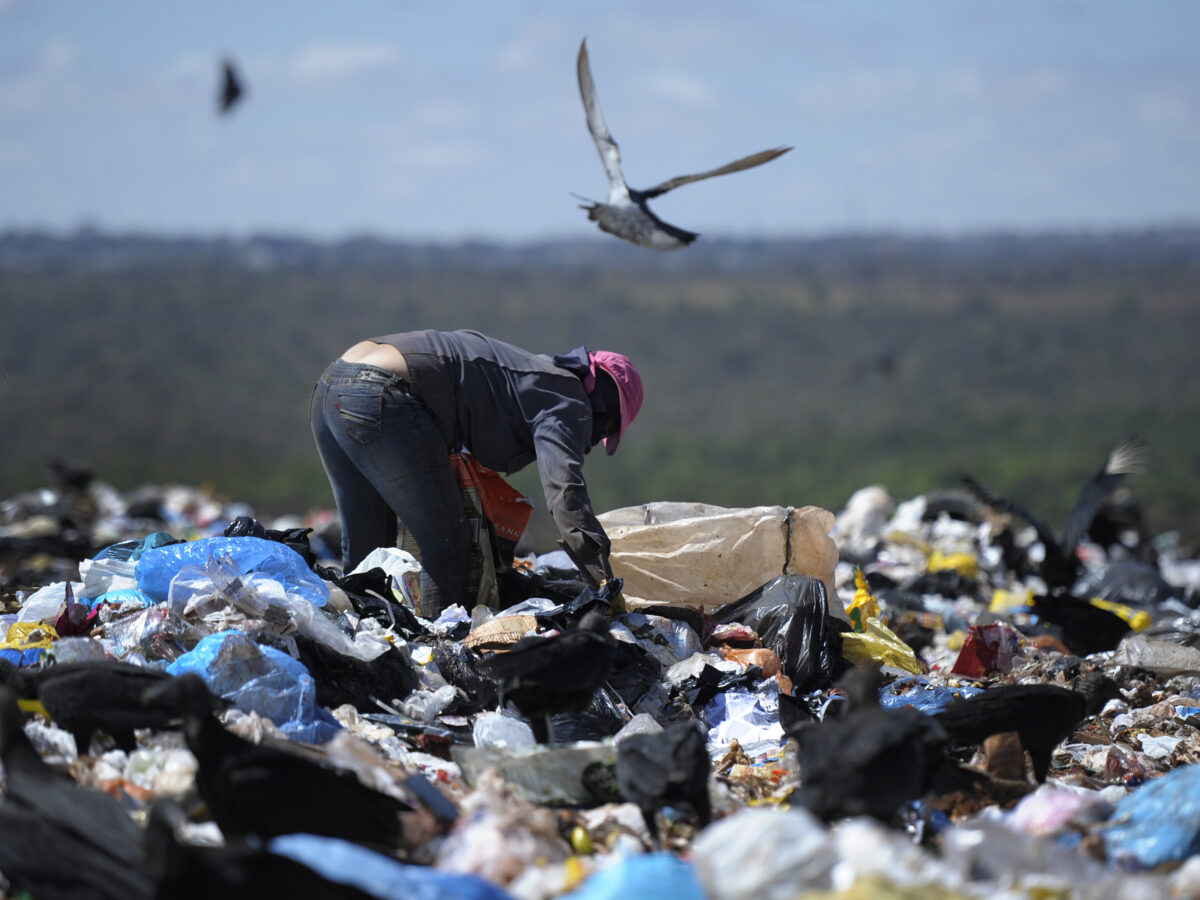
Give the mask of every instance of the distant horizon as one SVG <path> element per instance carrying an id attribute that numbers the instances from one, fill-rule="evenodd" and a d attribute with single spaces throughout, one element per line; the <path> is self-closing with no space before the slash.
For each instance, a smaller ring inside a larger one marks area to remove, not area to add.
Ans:
<path id="1" fill-rule="evenodd" d="M 432 246 L 457 246 L 472 244 L 511 247 L 551 244 L 573 245 L 614 242 L 610 237 L 573 234 L 508 238 L 496 235 L 480 234 L 423 237 L 375 230 L 348 231 L 338 235 L 325 235 L 290 227 L 218 230 L 112 226 L 93 222 L 82 222 L 70 227 L 16 224 L 0 225 L 0 240 L 35 236 L 61 240 L 92 236 L 120 239 L 229 241 L 246 242 L 263 239 L 291 240 L 326 245 L 366 240 L 392 244 L 414 244 Z M 1110 224 L 981 226 L 946 230 L 925 229 L 914 226 L 872 227 L 799 231 L 794 233 L 748 234 L 708 232 L 702 235 L 703 241 L 728 243 L 781 243 L 861 238 L 893 238 L 950 241 L 1010 237 L 1029 239 L 1069 236 L 1081 237 L 1200 231 L 1200 217 L 1137 222 L 1115 222 Z M 639 249 L 638 255 L 667 257 L 697 255 L 695 248 L 666 252 Z M 627 246 L 615 241 L 615 246 Z"/>

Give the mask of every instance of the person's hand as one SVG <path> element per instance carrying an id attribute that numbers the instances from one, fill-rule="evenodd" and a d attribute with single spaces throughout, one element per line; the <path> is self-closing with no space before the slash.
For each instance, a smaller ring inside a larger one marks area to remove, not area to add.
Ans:
<path id="1" fill-rule="evenodd" d="M 622 592 L 623 586 L 623 579 L 615 576 L 602 581 L 598 589 L 598 594 L 612 613 L 622 613 L 626 612 L 625 600 Z"/>

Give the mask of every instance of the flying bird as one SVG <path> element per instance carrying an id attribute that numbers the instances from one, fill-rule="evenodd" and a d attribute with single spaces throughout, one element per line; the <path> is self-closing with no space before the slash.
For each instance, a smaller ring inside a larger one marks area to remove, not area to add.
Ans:
<path id="1" fill-rule="evenodd" d="M 622 173 L 618 145 L 611 135 L 599 106 L 590 68 L 585 39 L 581 44 L 577 60 L 577 75 L 589 130 L 595 142 L 609 180 L 609 194 L 606 202 L 589 201 L 580 207 L 587 210 L 589 219 L 596 222 L 601 230 L 640 246 L 658 250 L 680 249 L 692 243 L 699 235 L 662 221 L 646 206 L 648 201 L 684 184 L 755 167 L 775 159 L 792 148 L 780 147 L 759 152 L 706 172 L 675 177 L 647 190 L 638 190 L 628 186 Z"/>
<path id="2" fill-rule="evenodd" d="M 218 106 L 220 114 L 228 114 L 235 104 L 241 99 L 245 92 L 242 82 L 231 60 L 227 58 L 222 61 L 221 65 L 220 82 L 218 100 Z"/>
<path id="3" fill-rule="evenodd" d="M 1148 456 L 1147 444 L 1141 438 L 1131 437 L 1122 441 L 1112 450 L 1104 464 L 1082 487 L 1069 516 L 1060 541 L 1044 522 L 1024 508 L 1002 497 L 969 476 L 962 478 L 968 489 L 987 506 L 1021 519 L 1032 525 L 1045 550 L 1045 557 L 1037 569 L 1051 594 L 1067 593 L 1082 570 L 1076 551 L 1089 526 L 1106 499 L 1128 476 L 1145 472 Z"/>

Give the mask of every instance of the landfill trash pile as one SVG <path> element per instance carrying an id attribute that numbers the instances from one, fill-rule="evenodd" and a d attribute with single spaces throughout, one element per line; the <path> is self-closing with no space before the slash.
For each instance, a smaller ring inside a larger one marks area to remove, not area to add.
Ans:
<path id="1" fill-rule="evenodd" d="M 627 604 L 618 584 L 593 591 L 561 552 L 519 558 L 500 580 L 500 604 L 421 615 L 419 561 L 400 548 L 380 548 L 351 573 L 336 569 L 337 523 L 329 513 L 260 522 L 249 507 L 188 486 L 144 487 L 124 495 L 80 470 L 58 465 L 57 483 L 0 503 L 0 762 L 0 869 L 8 896 L 184 897 L 225 896 L 608 898 L 648 895 L 703 898 L 1200 897 L 1200 562 L 1170 534 L 1147 534 L 1128 499 L 1112 493 L 1114 469 L 1089 484 L 1062 535 L 975 482 L 897 502 L 879 485 L 862 489 L 825 521 L 837 552 L 824 575 L 781 569 L 743 595 L 684 602 L 656 603 L 653 553 L 639 561 L 639 595 Z M 758 523 L 775 516 L 768 507 L 745 517 L 698 504 L 692 512 Z"/>

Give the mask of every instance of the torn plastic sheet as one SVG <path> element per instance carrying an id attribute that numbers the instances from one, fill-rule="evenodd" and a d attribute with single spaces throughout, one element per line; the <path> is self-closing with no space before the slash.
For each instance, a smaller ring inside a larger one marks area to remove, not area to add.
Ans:
<path id="1" fill-rule="evenodd" d="M 315 682 L 301 663 L 279 650 L 256 643 L 244 633 L 232 630 L 204 636 L 192 651 L 180 657 L 167 668 L 168 673 L 176 676 L 189 672 L 200 674 L 213 692 L 231 701 L 235 707 L 247 712 L 252 711 L 273 721 L 290 739 L 318 744 L 330 740 L 342 728 L 331 713 L 315 704 Z"/>
<path id="2" fill-rule="evenodd" d="M 1195 764 L 1176 769 L 1143 785 L 1118 802 L 1108 823 L 1101 831 L 1110 859 L 1125 868 L 1151 868 L 1161 864 L 1183 859 L 1200 851 L 1200 765 Z"/>
<path id="3" fill-rule="evenodd" d="M 729 690 L 718 694 L 704 707 L 703 716 L 709 727 L 707 738 L 710 754 L 716 756 L 726 751 L 734 739 L 750 756 L 777 748 L 785 736 L 779 721 L 779 688 L 773 680 L 765 680 L 756 693 L 742 690 Z"/>
<path id="4" fill-rule="evenodd" d="M 981 692 L 983 688 L 970 685 L 955 687 L 931 684 L 927 679 L 915 676 L 898 677 L 880 690 L 880 705 L 886 708 L 901 708 L 909 706 L 927 713 L 934 713 L 958 699 L 963 699 Z"/>

